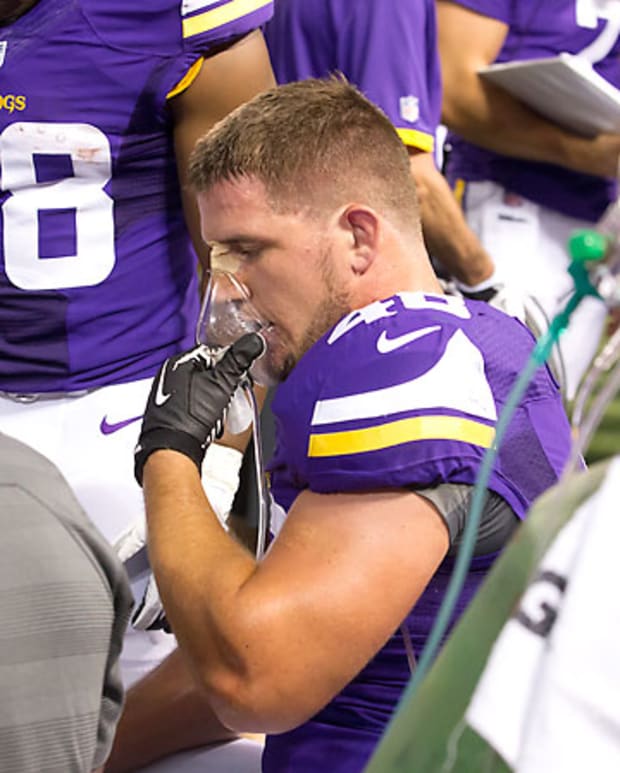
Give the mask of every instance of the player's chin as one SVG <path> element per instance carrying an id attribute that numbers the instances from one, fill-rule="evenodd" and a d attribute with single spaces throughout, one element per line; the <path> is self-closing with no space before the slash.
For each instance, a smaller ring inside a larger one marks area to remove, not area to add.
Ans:
<path id="1" fill-rule="evenodd" d="M 288 354 L 279 366 L 278 371 L 278 381 L 281 382 L 285 380 L 289 375 L 295 366 L 297 361 L 292 354 Z"/>
<path id="2" fill-rule="evenodd" d="M 255 363 L 269 379 L 269 383 L 277 383 L 285 380 L 294 366 L 297 360 L 291 347 L 286 344 L 273 328 L 266 332 L 265 338 L 267 346 L 265 354 Z"/>
<path id="3" fill-rule="evenodd" d="M 288 376 L 295 365 L 296 361 L 292 353 L 281 348 L 280 351 L 275 352 L 268 350 L 265 356 L 266 358 L 265 369 L 271 378 L 272 383 L 276 383 L 284 381 Z"/>
<path id="4" fill-rule="evenodd" d="M 262 386 L 269 387 L 274 386 L 283 380 L 282 373 L 282 365 L 279 363 L 274 363 L 268 349 L 264 354 L 259 357 L 253 364 L 249 372 L 253 378 L 255 383 Z"/>

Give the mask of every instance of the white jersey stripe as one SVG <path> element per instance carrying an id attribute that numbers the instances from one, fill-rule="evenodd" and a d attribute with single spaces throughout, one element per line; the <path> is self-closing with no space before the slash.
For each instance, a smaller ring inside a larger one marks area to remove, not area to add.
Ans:
<path id="1" fill-rule="evenodd" d="M 183 17 L 182 22 L 183 37 L 187 38 L 217 29 L 261 9 L 272 5 L 273 0 L 229 0 L 225 3 L 190 16 Z"/>
<path id="2" fill-rule="evenodd" d="M 311 423 L 314 427 L 355 420 L 374 418 L 417 410 L 451 409 L 491 421 L 497 421 L 497 412 L 491 389 L 485 375 L 482 354 L 461 330 L 457 330 L 448 343 L 441 359 L 428 371 L 419 377 L 387 388 L 318 401 L 315 405 Z M 459 385 L 455 390 L 455 376 Z"/>
<path id="3" fill-rule="evenodd" d="M 212 6 L 221 1 L 222 0 L 183 0 L 181 8 L 182 17 L 192 13 L 203 10 Z"/>

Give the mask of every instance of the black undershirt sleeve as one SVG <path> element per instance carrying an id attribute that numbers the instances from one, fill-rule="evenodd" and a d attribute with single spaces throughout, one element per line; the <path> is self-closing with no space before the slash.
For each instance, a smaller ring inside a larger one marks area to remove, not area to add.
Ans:
<path id="1" fill-rule="evenodd" d="M 472 485 L 444 483 L 434 488 L 414 489 L 417 494 L 425 498 L 434 505 L 448 528 L 450 539 L 450 547 L 448 555 L 453 555 L 457 552 L 469 513 L 474 489 Z M 480 521 L 474 555 L 482 555 L 499 551 L 503 548 L 519 524 L 519 519 L 503 498 L 494 492 L 488 491 Z"/>

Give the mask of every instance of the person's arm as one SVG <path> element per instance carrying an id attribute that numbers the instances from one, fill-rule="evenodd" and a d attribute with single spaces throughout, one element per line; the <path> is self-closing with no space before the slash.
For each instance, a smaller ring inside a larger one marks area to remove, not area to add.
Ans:
<path id="1" fill-rule="evenodd" d="M 273 86 L 275 82 L 268 54 L 262 34 L 258 29 L 228 48 L 206 59 L 199 73 L 189 87 L 169 101 L 174 127 L 174 146 L 186 220 L 194 246 L 204 267 L 208 267 L 208 250 L 201 236 L 199 218 L 195 197 L 187 184 L 188 159 L 196 141 L 216 123 L 238 106 L 262 91 Z"/>
<path id="2" fill-rule="evenodd" d="M 200 220 L 195 195 L 187 183 L 188 161 L 196 141 L 220 120 L 237 107 L 262 91 L 276 84 L 263 36 L 260 30 L 255 30 L 228 48 L 206 59 L 199 73 L 188 88 L 170 100 L 174 129 L 174 144 L 185 218 L 195 249 L 204 270 L 209 268 L 209 250 L 200 233 Z M 244 452 L 250 436 L 249 431 L 235 436 L 227 434 L 222 440 L 223 444 Z M 265 400 L 266 390 L 256 386 L 255 392 L 260 406 Z"/>
<path id="3" fill-rule="evenodd" d="M 186 186 L 187 162 L 195 141 L 234 108 L 275 82 L 261 32 L 255 31 L 228 48 L 206 59 L 198 75 L 187 89 L 169 100 L 173 118 L 175 151 L 186 219 L 193 243 L 203 265 L 208 266 L 208 250 L 201 237 L 195 199 Z M 152 673 L 132 688 L 123 712 L 111 759 L 105 771 L 129 770 L 169 753 L 213 742 L 223 732 L 223 726 L 217 721 L 211 722 L 212 713 L 199 697 L 188 694 L 184 680 L 177 683 L 172 671 L 181 667 L 173 660 Z M 244 450 L 249 436 L 248 432 L 239 435 L 225 435 L 222 442 L 240 451 Z"/>
<path id="4" fill-rule="evenodd" d="M 466 140 L 500 154 L 534 161 L 551 163 L 584 173 L 606 177 L 615 177 L 620 149 L 620 134 L 601 134 L 590 140 L 567 131 L 548 121 L 500 88 L 486 81 L 477 74 L 479 69 L 494 62 L 507 36 L 508 26 L 503 22 L 477 13 L 448 0 L 437 0 L 438 40 L 442 69 L 444 91 L 442 117 L 447 126 Z"/>
<path id="5" fill-rule="evenodd" d="M 449 539 L 446 525 L 431 504 L 414 493 L 401 490 L 327 495 L 305 492 L 295 501 L 283 529 L 260 564 L 223 530 L 205 498 L 195 464 L 177 451 L 159 450 L 150 454 L 144 469 L 144 485 L 149 531 L 149 552 L 167 614 L 179 642 L 221 722 L 237 730 L 280 732 L 297 726 L 326 704 L 376 653 L 410 611 L 446 553 Z"/>
<path id="6" fill-rule="evenodd" d="M 133 686 L 127 693 L 124 712 L 118 726 L 113 748 L 104 769 L 106 773 L 126 773 L 141 767 L 181 749 L 188 749 L 235 738 L 236 734 L 224 727 L 214 714 L 205 695 L 198 688 L 180 652 L 177 650 L 148 675 Z M 160 706 L 166 706 L 166 711 L 162 712 Z"/>
<path id="7" fill-rule="evenodd" d="M 494 270 L 493 261 L 469 226 L 459 205 L 446 180 L 436 167 L 432 154 L 408 147 L 411 169 L 418 193 L 424 238 L 430 252 L 450 274 L 465 285 L 476 285 L 490 278 Z"/>

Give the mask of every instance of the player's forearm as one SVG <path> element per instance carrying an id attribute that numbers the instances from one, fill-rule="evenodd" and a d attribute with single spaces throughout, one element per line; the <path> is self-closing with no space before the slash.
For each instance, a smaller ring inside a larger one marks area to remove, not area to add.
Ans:
<path id="1" fill-rule="evenodd" d="M 198 687 L 180 653 L 176 651 L 153 671 L 137 683 L 128 691 L 122 716 L 117 731 L 111 755 L 104 769 L 106 773 L 127 773 L 175 752 L 237 737 L 217 719 L 204 694 Z"/>
<path id="2" fill-rule="evenodd" d="M 245 707 L 246 696 L 253 693 L 265 670 L 254 658 L 252 644 L 256 639 L 255 617 L 261 617 L 261 604 L 247 587 L 255 572 L 256 562 L 252 555 L 225 532 L 209 506 L 193 463 L 174 451 L 159 451 L 152 454 L 145 467 L 144 486 L 149 535 L 149 554 L 167 616 L 181 648 L 216 712 L 227 724 L 249 732 L 267 729 L 253 723 L 252 710 Z M 270 626 L 261 625 L 263 639 Z"/>
<path id="3" fill-rule="evenodd" d="M 150 563 L 155 573 L 168 618 L 180 643 L 187 642 L 186 650 L 191 654 L 196 650 L 212 650 L 211 659 L 219 657 L 221 643 L 217 639 L 218 610 L 222 608 L 232 608 L 236 593 L 252 574 L 255 568 L 255 561 L 251 554 L 226 533 L 213 512 L 204 493 L 195 465 L 186 457 L 174 451 L 163 450 L 152 453 L 144 468 L 144 488 L 148 526 Z M 223 657 L 229 650 L 224 648 Z"/>
<path id="4" fill-rule="evenodd" d="M 458 91 L 453 93 L 446 92 L 444 99 L 443 120 L 450 129 L 468 141 L 500 154 L 532 161 L 551 163 L 579 172 L 604 177 L 611 177 L 615 175 L 620 145 L 620 137 L 615 135 L 604 135 L 591 139 L 573 134 L 549 122 L 519 102 L 492 85 L 483 83 L 477 75 L 473 75 L 472 82 L 464 84 L 465 78 L 459 78 Z"/>
<path id="5" fill-rule="evenodd" d="M 592 140 L 571 133 L 548 121 L 500 88 L 484 80 L 478 73 L 480 69 L 494 62 L 505 43 L 509 28 L 507 24 L 469 9 L 449 0 L 437 0 L 438 45 L 441 59 L 443 83 L 443 121 L 448 127 L 468 141 L 497 153 L 522 159 L 559 165 L 572 170 L 609 178 L 615 174 L 620 143 L 619 135 L 602 135 Z"/>
<path id="6" fill-rule="evenodd" d="M 416 183 L 420 204 L 424 237 L 430 252 L 444 267 L 453 276 L 465 284 L 476 285 L 490 277 L 494 269 L 493 261 L 469 226 L 447 182 L 437 169 L 431 154 L 411 152 L 410 157 L 411 170 Z"/>
<path id="7" fill-rule="evenodd" d="M 145 466 L 144 486 L 149 533 L 149 554 L 165 610 L 180 647 L 216 714 L 225 725 L 239 732 L 282 732 L 299 725 L 318 710 L 352 675 L 341 682 L 316 678 L 308 684 L 308 665 L 303 656 L 307 646 L 308 634 L 302 634 L 304 604 L 308 605 L 308 590 L 297 582 L 298 594 L 291 592 L 291 577 L 271 573 L 256 562 L 252 555 L 224 531 L 210 509 L 192 462 L 174 451 L 159 451 L 152 454 Z"/>

